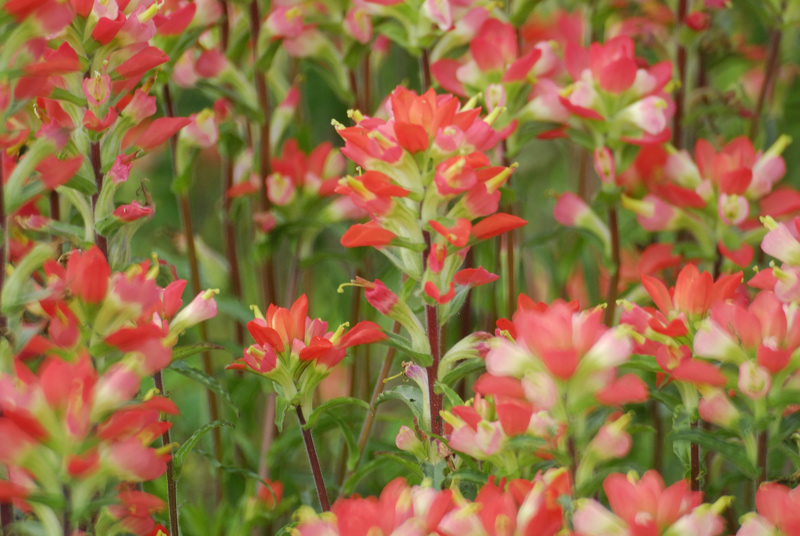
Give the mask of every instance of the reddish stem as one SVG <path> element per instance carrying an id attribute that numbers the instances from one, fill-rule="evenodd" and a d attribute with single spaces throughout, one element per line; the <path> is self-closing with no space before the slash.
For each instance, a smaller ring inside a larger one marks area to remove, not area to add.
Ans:
<path id="1" fill-rule="evenodd" d="M 685 112 L 685 99 L 687 78 L 686 74 L 687 54 L 686 48 L 682 45 L 678 43 L 677 50 L 677 56 L 676 60 L 680 84 L 675 94 L 675 113 L 673 119 L 673 145 L 679 149 L 683 147 L 683 120 Z M 679 31 L 683 28 L 688 9 L 688 4 L 687 0 L 679 0 L 677 11 L 677 22 L 676 27 Z"/>
<path id="2" fill-rule="evenodd" d="M 167 470 L 166 474 L 167 478 L 168 506 L 170 534 L 179 535 L 179 526 L 177 504 L 177 485 L 174 476 L 174 466 L 171 456 L 167 463 Z M 162 395 L 166 396 L 165 394 L 162 371 L 158 370 L 153 376 L 155 385 Z M 162 445 L 166 446 L 170 444 L 171 440 L 169 429 L 167 428 L 162 435 Z"/>
<path id="3" fill-rule="evenodd" d="M 271 173 L 271 151 L 270 128 L 271 107 L 266 80 L 266 74 L 260 72 L 256 69 L 254 76 L 258 103 L 264 117 L 259 129 L 259 171 L 260 175 L 259 188 L 259 196 L 260 210 L 265 213 L 271 208 L 266 187 L 266 179 Z M 272 255 L 266 259 L 262 268 L 262 272 L 264 299 L 265 304 L 273 303 L 275 299 L 275 282 L 274 265 Z M 258 0 L 251 0 L 250 7 L 251 45 L 253 53 L 253 63 L 257 63 L 257 45 L 261 26 Z"/>
<path id="4" fill-rule="evenodd" d="M 320 504 L 324 513 L 330 510 L 330 505 L 321 470 L 318 458 L 314 444 L 311 430 L 305 428 L 306 422 L 302 413 L 300 406 L 296 406 L 296 412 L 300 426 L 309 460 L 314 478 Z"/>
<path id="5" fill-rule="evenodd" d="M 93 218 L 96 207 L 100 192 L 103 186 L 103 181 L 100 142 L 92 142 L 90 149 L 90 159 L 93 171 L 97 191 L 92 196 Z M 97 246 L 106 258 L 108 258 L 108 248 L 106 238 L 95 231 L 95 241 Z"/>
<path id="6" fill-rule="evenodd" d="M 431 351 L 432 363 L 427 369 L 428 385 L 428 394 L 430 402 L 430 416 L 431 430 L 432 434 L 440 436 L 443 434 L 443 423 L 440 414 L 443 408 L 443 395 L 439 395 L 435 393 L 435 383 L 438 379 L 438 372 L 441 355 L 440 327 L 438 321 L 438 313 L 436 305 L 425 305 L 427 334 Z M 431 243 L 430 233 L 424 230 L 423 234 L 426 245 L 426 249 L 423 255 L 423 263 L 425 262 L 430 251 Z"/>
<path id="7" fill-rule="evenodd" d="M 754 140 L 756 136 L 761 115 L 767 99 L 771 93 L 777 73 L 779 65 L 779 55 L 782 38 L 782 31 L 780 27 L 780 20 L 777 25 L 771 30 L 766 61 L 764 78 L 759 93 L 756 105 L 749 129 L 749 139 Z M 786 0 L 781 3 L 781 14 L 786 10 Z"/>
<path id="8" fill-rule="evenodd" d="M 189 261 L 191 287 L 194 295 L 198 295 L 202 291 L 201 285 L 198 261 L 189 199 L 187 193 L 177 194 Z M 219 420 L 219 412 L 216 394 L 210 390 L 206 390 L 209 411 L 212 422 Z M 222 442 L 221 431 L 219 427 L 215 427 L 212 431 L 213 446 L 216 459 L 222 462 Z M 169 117 L 175 117 L 175 109 L 168 83 L 164 88 L 164 97 L 166 110 Z M 210 351 L 203 351 L 202 356 L 203 370 L 206 375 L 214 377 L 213 366 Z M 177 136 L 173 135 L 170 139 L 173 165 L 173 172 L 177 177 L 177 171 L 175 167 L 177 147 Z M 206 343 L 208 339 L 207 327 L 205 323 L 200 323 L 198 327 L 201 340 Z M 219 503 L 222 497 L 222 482 L 219 473 L 216 482 L 216 498 Z"/>
<path id="9" fill-rule="evenodd" d="M 756 481 L 756 491 L 760 485 L 767 481 L 767 476 L 768 436 L 767 431 L 763 431 L 758 434 L 757 455 L 757 462 L 760 472 Z"/>
<path id="10" fill-rule="evenodd" d="M 232 201 L 227 194 L 228 190 L 233 186 L 234 176 L 234 163 L 230 155 L 224 158 L 222 163 L 224 177 L 223 186 L 223 223 L 225 242 L 225 250 L 230 270 L 231 293 L 238 301 L 242 301 L 243 293 L 240 271 L 238 256 L 235 225 L 231 218 L 231 211 Z M 235 327 L 235 335 L 236 341 L 239 346 L 243 346 L 245 338 L 244 333 L 244 327 L 239 320 L 234 319 Z"/>
<path id="11" fill-rule="evenodd" d="M 423 49 L 420 58 L 421 80 L 422 87 L 422 91 L 424 92 L 432 87 L 432 82 L 430 64 L 429 54 L 427 49 Z"/>

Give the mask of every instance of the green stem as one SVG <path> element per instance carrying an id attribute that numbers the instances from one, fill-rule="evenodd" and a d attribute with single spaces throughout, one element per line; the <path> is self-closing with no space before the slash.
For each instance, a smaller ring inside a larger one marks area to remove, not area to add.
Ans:
<path id="1" fill-rule="evenodd" d="M 620 239 L 618 225 L 618 218 L 616 206 L 608 209 L 609 229 L 611 238 L 612 258 L 613 266 L 608 288 L 606 301 L 607 305 L 604 320 L 606 325 L 610 327 L 614 325 L 616 310 L 616 305 L 621 269 L 621 260 Z"/>

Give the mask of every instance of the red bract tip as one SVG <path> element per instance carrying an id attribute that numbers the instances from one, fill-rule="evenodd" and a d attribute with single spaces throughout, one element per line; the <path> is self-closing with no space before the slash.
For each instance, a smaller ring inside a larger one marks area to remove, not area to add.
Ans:
<path id="1" fill-rule="evenodd" d="M 342 237 L 340 243 L 345 247 L 362 247 L 367 246 L 380 247 L 388 245 L 396 236 L 393 232 L 380 228 L 376 222 L 371 222 L 366 224 L 356 224 L 350 227 Z"/>
<path id="2" fill-rule="evenodd" d="M 506 232 L 526 225 L 527 221 L 519 217 L 510 214 L 502 213 L 498 213 L 484 219 L 472 227 L 472 235 L 481 240 L 491 238 L 497 236 Z"/>
<path id="3" fill-rule="evenodd" d="M 498 275 L 489 272 L 481 266 L 477 268 L 469 268 L 463 269 L 456 273 L 453 280 L 456 284 L 463 285 L 468 285 L 474 287 L 484 285 L 499 279 Z"/>

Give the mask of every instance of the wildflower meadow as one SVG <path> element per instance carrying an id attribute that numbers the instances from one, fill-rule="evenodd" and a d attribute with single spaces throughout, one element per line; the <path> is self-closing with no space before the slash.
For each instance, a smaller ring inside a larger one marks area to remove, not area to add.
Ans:
<path id="1" fill-rule="evenodd" d="M 0 0 L 0 536 L 800 536 L 800 150 L 800 0 Z"/>

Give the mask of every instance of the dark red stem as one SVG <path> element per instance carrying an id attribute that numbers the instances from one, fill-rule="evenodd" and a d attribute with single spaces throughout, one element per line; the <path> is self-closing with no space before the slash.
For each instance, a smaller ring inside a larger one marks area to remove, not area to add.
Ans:
<path id="1" fill-rule="evenodd" d="M 330 510 L 330 505 L 314 443 L 311 430 L 305 428 L 306 422 L 302 413 L 300 406 L 296 406 L 296 411 L 312 471 L 314 478 L 320 504 L 324 513 Z"/>
<path id="2" fill-rule="evenodd" d="M 186 193 L 177 195 L 189 261 L 191 286 L 194 295 L 199 295 L 202 289 L 201 285 L 198 261 L 189 199 Z M 206 390 L 207 400 L 211 421 L 219 421 L 219 412 L 216 394 L 210 390 Z M 216 459 L 222 462 L 222 440 L 220 427 L 215 427 L 212 431 L 213 446 Z M 175 109 L 168 83 L 164 88 L 164 98 L 168 117 L 175 117 Z M 205 350 L 202 354 L 203 370 L 206 375 L 213 377 L 214 373 L 210 352 Z M 170 139 L 173 164 L 173 172 L 177 177 L 177 169 L 175 168 L 177 147 L 177 136 L 173 135 Z M 201 341 L 208 342 L 207 326 L 204 322 L 198 325 Z M 219 473 L 216 482 L 216 496 L 218 503 L 222 497 L 222 483 Z"/>
<path id="3" fill-rule="evenodd" d="M 264 212 L 268 211 L 270 207 L 270 202 L 267 194 L 266 179 L 271 173 L 271 153 L 270 124 L 271 108 L 265 73 L 255 71 L 255 83 L 258 103 L 264 117 L 259 130 L 259 161 L 260 165 L 259 198 L 260 210 Z M 262 272 L 264 299 L 265 304 L 273 303 L 275 299 L 275 283 L 274 264 L 271 256 L 266 259 L 262 268 Z M 257 63 L 257 46 L 260 29 L 260 15 L 258 0 L 251 0 L 250 7 L 251 43 L 254 56 L 253 61 Z"/>
<path id="4" fill-rule="evenodd" d="M 440 414 L 443 408 L 443 395 L 439 395 L 435 393 L 435 383 L 438 379 L 438 372 L 441 355 L 440 327 L 438 321 L 438 315 L 437 306 L 433 305 L 425 305 L 426 319 L 426 325 L 428 338 L 431 351 L 432 363 L 427 369 L 428 385 L 428 392 L 430 403 L 430 414 L 431 430 L 432 434 L 441 436 L 443 433 L 443 423 Z M 431 246 L 431 240 L 429 231 L 424 231 L 423 233 L 426 245 L 426 249 L 423 255 L 423 261 L 425 263 Z"/>
<path id="5" fill-rule="evenodd" d="M 92 202 L 93 214 L 96 209 L 96 205 L 99 197 L 100 192 L 103 186 L 103 178 L 101 158 L 101 150 L 99 141 L 91 143 L 90 152 L 90 159 L 93 171 L 97 191 L 92 195 Z M 95 231 L 95 241 L 97 246 L 107 259 L 108 253 L 107 241 L 105 237 L 99 234 Z"/>
<path id="6" fill-rule="evenodd" d="M 430 64 L 429 54 L 427 49 L 423 49 L 420 58 L 421 80 L 422 87 L 422 91 L 424 92 L 432 87 L 432 82 Z"/>
<path id="7" fill-rule="evenodd" d="M 231 293 L 237 300 L 242 301 L 243 293 L 238 256 L 238 250 L 235 225 L 231 218 L 231 209 L 232 201 L 227 194 L 228 190 L 233 186 L 234 176 L 234 163 L 231 155 L 227 155 L 223 160 L 222 164 L 224 177 L 223 184 L 223 223 L 226 255 L 229 265 L 230 273 Z M 236 343 L 243 347 L 245 338 L 244 333 L 244 327 L 240 321 L 234 319 Z"/>
<path id="8" fill-rule="evenodd" d="M 678 43 L 676 61 L 680 85 L 675 94 L 675 112 L 673 120 L 673 137 L 672 142 L 675 147 L 679 149 L 683 147 L 683 120 L 685 112 L 685 99 L 687 78 L 686 74 L 687 54 L 686 48 L 682 45 Z M 678 32 L 682 30 L 687 15 L 688 7 L 688 0 L 679 0 L 677 11 L 677 26 Z"/>
<path id="9" fill-rule="evenodd" d="M 782 38 L 781 21 L 778 21 L 775 27 L 771 30 L 765 67 L 765 71 L 764 76 L 751 122 L 749 132 L 749 137 L 752 141 L 756 138 L 759 123 L 765 104 L 772 90 L 779 65 L 779 55 Z M 781 14 L 786 10 L 786 0 L 781 3 Z"/>
<path id="10" fill-rule="evenodd" d="M 768 436 L 767 431 L 763 431 L 758 434 L 757 455 L 757 463 L 760 470 L 756 483 L 756 491 L 760 485 L 767 481 L 767 467 L 768 445 Z"/>
<path id="11" fill-rule="evenodd" d="M 166 474 L 167 478 L 168 507 L 168 511 L 170 530 L 170 534 L 179 535 L 179 526 L 177 504 L 177 484 L 174 477 L 174 465 L 171 457 L 167 462 L 167 470 Z M 158 371 L 153 375 L 155 386 L 163 396 L 166 396 L 163 382 L 162 371 Z M 162 435 L 162 445 L 166 446 L 171 443 L 170 429 L 166 429 Z"/>

